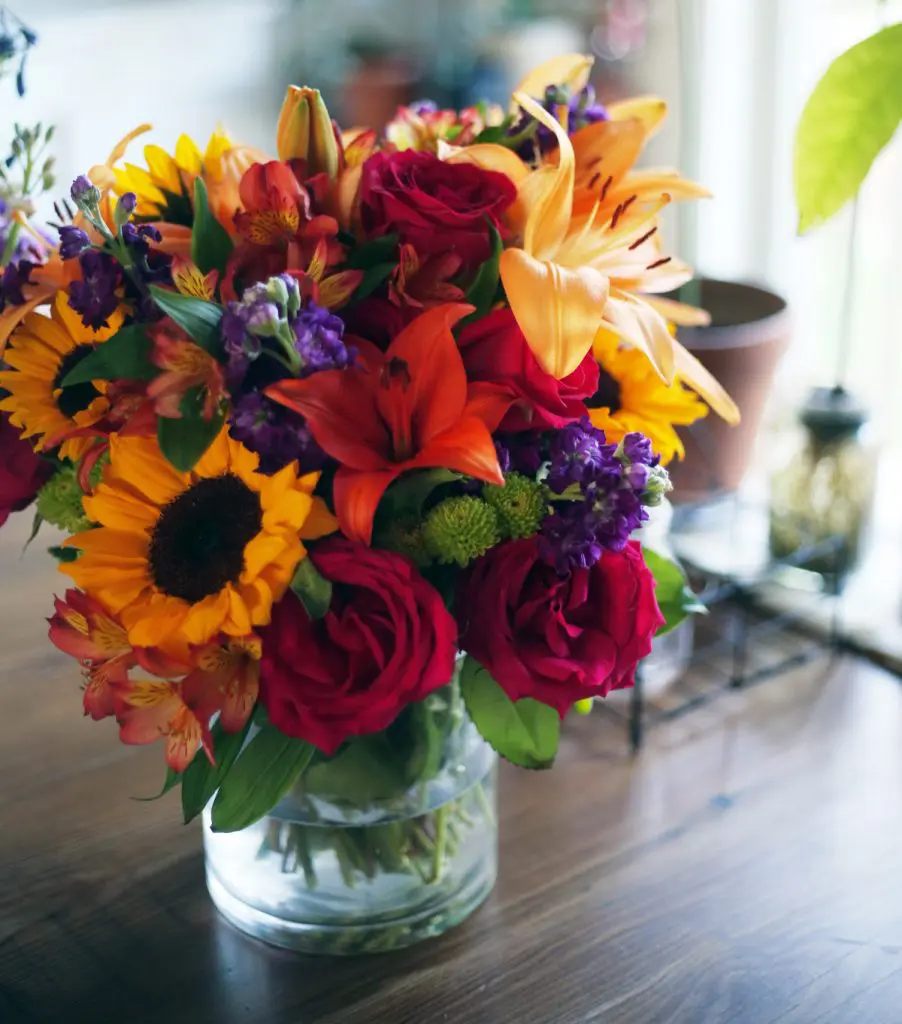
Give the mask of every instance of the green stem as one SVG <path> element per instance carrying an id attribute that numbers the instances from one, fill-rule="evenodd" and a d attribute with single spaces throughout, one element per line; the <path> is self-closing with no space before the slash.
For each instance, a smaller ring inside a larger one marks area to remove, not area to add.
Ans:
<path id="1" fill-rule="evenodd" d="M 432 862 L 432 875 L 431 880 L 434 885 L 439 882 L 443 874 L 448 836 L 448 821 L 449 805 L 445 804 L 434 813 L 436 831 Z"/>
<path id="2" fill-rule="evenodd" d="M 495 827 L 495 819 L 493 810 L 487 797 L 481 781 L 476 783 L 473 789 L 476 799 L 485 817 L 486 823 L 490 829 Z"/>
<path id="3" fill-rule="evenodd" d="M 16 219 L 12 225 L 8 234 L 0 259 L 0 268 L 5 268 L 9 263 L 15 250 L 21 230 L 21 225 Z"/>

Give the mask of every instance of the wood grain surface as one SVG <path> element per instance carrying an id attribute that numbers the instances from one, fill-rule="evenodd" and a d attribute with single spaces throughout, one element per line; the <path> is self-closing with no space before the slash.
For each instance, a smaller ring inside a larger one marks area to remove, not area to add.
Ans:
<path id="1" fill-rule="evenodd" d="M 177 796 L 146 804 L 131 799 L 158 791 L 163 775 L 160 749 L 121 747 L 111 724 L 82 719 L 76 672 L 45 640 L 52 588 L 65 586 L 39 544 L 19 557 L 29 524 L 19 516 L 0 538 L 0 1021 L 107 1024 L 264 1022 L 268 1024 L 665 1024 L 900 1024 L 902 1020 L 902 684 L 879 670 L 850 660 L 806 668 L 747 693 L 732 693 L 691 716 L 653 730 L 640 757 L 630 759 L 621 729 L 599 713 L 567 722 L 558 765 L 549 773 L 502 772 L 501 875 L 495 894 L 471 920 L 453 933 L 408 951 L 373 958 L 335 961 L 293 956 L 246 939 L 217 916 L 204 892 L 200 828 L 180 826 Z"/>

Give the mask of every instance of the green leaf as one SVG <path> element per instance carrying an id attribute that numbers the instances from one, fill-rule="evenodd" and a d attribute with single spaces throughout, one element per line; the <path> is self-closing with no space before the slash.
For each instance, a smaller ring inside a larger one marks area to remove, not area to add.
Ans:
<path id="1" fill-rule="evenodd" d="M 40 513 L 36 511 L 33 518 L 31 530 L 22 550 L 24 555 L 24 553 L 36 537 L 44 521 L 44 517 Z"/>
<path id="2" fill-rule="evenodd" d="M 707 609 L 690 588 L 682 568 L 674 561 L 644 546 L 643 555 L 646 564 L 654 576 L 656 585 L 655 595 L 665 622 L 656 635 L 661 635 L 672 630 L 692 614 L 707 613 Z"/>
<path id="3" fill-rule="evenodd" d="M 510 699 L 501 687 L 476 660 L 468 656 L 461 671 L 460 680 L 461 691 L 468 711 L 481 735 L 504 758 L 521 767 L 535 769 L 550 768 L 557 751 L 560 731 L 560 717 L 554 709 L 528 697 L 515 702 Z"/>
<path id="4" fill-rule="evenodd" d="M 893 136 L 902 117 L 902 23 L 883 29 L 844 52 L 832 63 L 811 94 L 801 115 L 795 138 L 794 183 L 800 234 L 828 220 L 856 194 L 876 157 Z"/>
<path id="5" fill-rule="evenodd" d="M 214 303 L 155 286 L 151 284 L 150 292 L 158 307 L 189 335 L 195 342 L 211 354 L 219 358 L 224 350 L 219 331 L 219 326 L 224 311 L 222 307 Z"/>
<path id="6" fill-rule="evenodd" d="M 503 245 L 500 235 L 493 225 L 490 225 L 492 248 L 491 256 L 480 267 L 472 284 L 466 294 L 466 300 L 477 308 L 461 322 L 465 323 L 483 317 L 489 312 L 495 300 L 500 276 L 499 263 Z"/>
<path id="7" fill-rule="evenodd" d="M 434 696 L 444 703 L 444 699 L 440 691 L 425 700 L 411 703 L 397 720 L 396 724 L 403 720 L 409 735 L 409 752 L 404 761 L 405 779 L 408 788 L 421 781 L 433 778 L 440 768 L 449 732 L 451 726 L 442 727 L 442 722 L 448 715 L 440 716 L 436 711 Z"/>
<path id="8" fill-rule="evenodd" d="M 183 777 L 183 773 L 177 772 L 169 766 L 167 767 L 166 777 L 162 788 L 159 793 L 148 797 L 133 797 L 132 799 L 138 802 L 152 802 L 158 800 L 182 781 Z"/>
<path id="9" fill-rule="evenodd" d="M 250 727 L 250 720 L 242 730 L 227 734 L 217 720 L 211 728 L 215 765 L 211 764 L 204 750 L 199 750 L 183 775 L 182 792 L 182 806 L 184 820 L 186 824 L 195 818 L 209 802 L 229 772 L 237 757 Z"/>
<path id="10" fill-rule="evenodd" d="M 350 740 L 335 756 L 312 765 L 304 775 L 304 791 L 326 800 L 358 804 L 390 799 L 406 793 L 407 785 L 402 761 L 397 751 L 383 733 Z"/>
<path id="11" fill-rule="evenodd" d="M 60 562 L 65 563 L 70 563 L 77 560 L 81 553 L 78 549 L 68 547 L 52 546 L 47 549 L 49 554 L 55 558 Z"/>
<path id="12" fill-rule="evenodd" d="M 192 231 L 191 256 L 193 261 L 204 275 L 215 269 L 221 276 L 225 273 L 226 262 L 233 249 L 233 243 L 227 231 L 210 211 L 206 186 L 202 177 L 198 176 L 195 180 L 194 199 L 194 219 Z"/>
<path id="13" fill-rule="evenodd" d="M 208 422 L 203 416 L 203 392 L 200 386 L 188 391 L 180 403 L 181 419 L 159 417 L 157 421 L 158 442 L 161 450 L 171 464 L 181 472 L 188 472 L 193 468 L 218 435 L 222 427 L 224 416 L 222 410 L 217 410 Z"/>
<path id="14" fill-rule="evenodd" d="M 440 486 L 462 479 L 462 474 L 446 469 L 437 468 L 407 474 L 389 488 L 384 498 L 384 511 L 393 517 L 405 513 L 417 516 L 421 515 L 426 502 L 434 490 Z"/>
<path id="15" fill-rule="evenodd" d="M 333 586 L 331 582 L 320 574 L 313 564 L 311 559 L 307 557 L 300 562 L 291 582 L 291 589 L 298 596 L 311 619 L 316 620 L 325 616 L 331 603 Z"/>
<path id="16" fill-rule="evenodd" d="M 217 832 L 233 832 L 248 827 L 272 809 L 296 783 L 307 767 L 315 749 L 312 744 L 286 736 L 270 724 L 261 729 L 245 747 L 220 785 L 212 810 L 212 829 Z"/>
<path id="17" fill-rule="evenodd" d="M 151 380 L 161 371 L 149 360 L 153 346 L 143 325 L 134 324 L 124 327 L 75 365 L 62 381 L 63 388 L 98 380 Z"/>
<path id="18" fill-rule="evenodd" d="M 368 269 L 378 264 L 390 262 L 393 267 L 398 263 L 398 236 L 392 234 L 371 240 L 356 248 L 352 253 L 348 261 L 348 269 Z M 352 245 L 354 241 L 352 237 Z"/>
<path id="19" fill-rule="evenodd" d="M 385 282 L 394 270 L 398 264 L 385 262 L 376 264 L 365 270 L 360 283 L 355 290 L 349 302 L 352 304 L 358 302 L 372 294 L 381 284 Z"/>

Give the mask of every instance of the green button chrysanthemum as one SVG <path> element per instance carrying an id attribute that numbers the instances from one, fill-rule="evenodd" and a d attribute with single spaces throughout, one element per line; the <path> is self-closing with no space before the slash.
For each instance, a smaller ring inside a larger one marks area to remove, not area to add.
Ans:
<path id="1" fill-rule="evenodd" d="M 540 524 L 548 512 L 548 491 L 544 485 L 518 473 L 510 473 L 506 476 L 504 486 L 485 485 L 482 494 L 484 499 L 496 513 L 503 537 L 511 539 L 518 539 L 532 536 L 537 533 Z"/>
<path id="2" fill-rule="evenodd" d="M 36 510 L 44 520 L 70 533 L 74 533 L 87 529 L 92 523 L 85 513 L 82 503 L 84 494 L 77 480 L 75 468 L 71 465 L 65 463 L 44 485 L 37 494 Z"/>
<path id="3" fill-rule="evenodd" d="M 435 559 L 444 564 L 455 563 L 464 567 L 502 540 L 496 513 L 486 502 L 475 496 L 461 496 L 446 499 L 432 509 L 427 516 L 423 525 L 423 536 Z"/>

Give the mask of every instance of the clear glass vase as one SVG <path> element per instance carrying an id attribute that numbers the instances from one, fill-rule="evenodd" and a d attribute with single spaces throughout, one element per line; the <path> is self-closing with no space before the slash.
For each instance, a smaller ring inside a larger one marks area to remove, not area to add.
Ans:
<path id="1" fill-rule="evenodd" d="M 299 786 L 257 824 L 236 833 L 213 833 L 208 808 L 204 817 L 207 886 L 216 906 L 236 927 L 265 942 L 309 953 L 353 954 L 394 949 L 440 934 L 465 919 L 481 904 L 494 886 L 497 864 L 496 757 L 467 717 L 456 682 L 407 708 L 384 734 L 351 740 L 332 759 L 323 759 L 309 767 Z"/>

